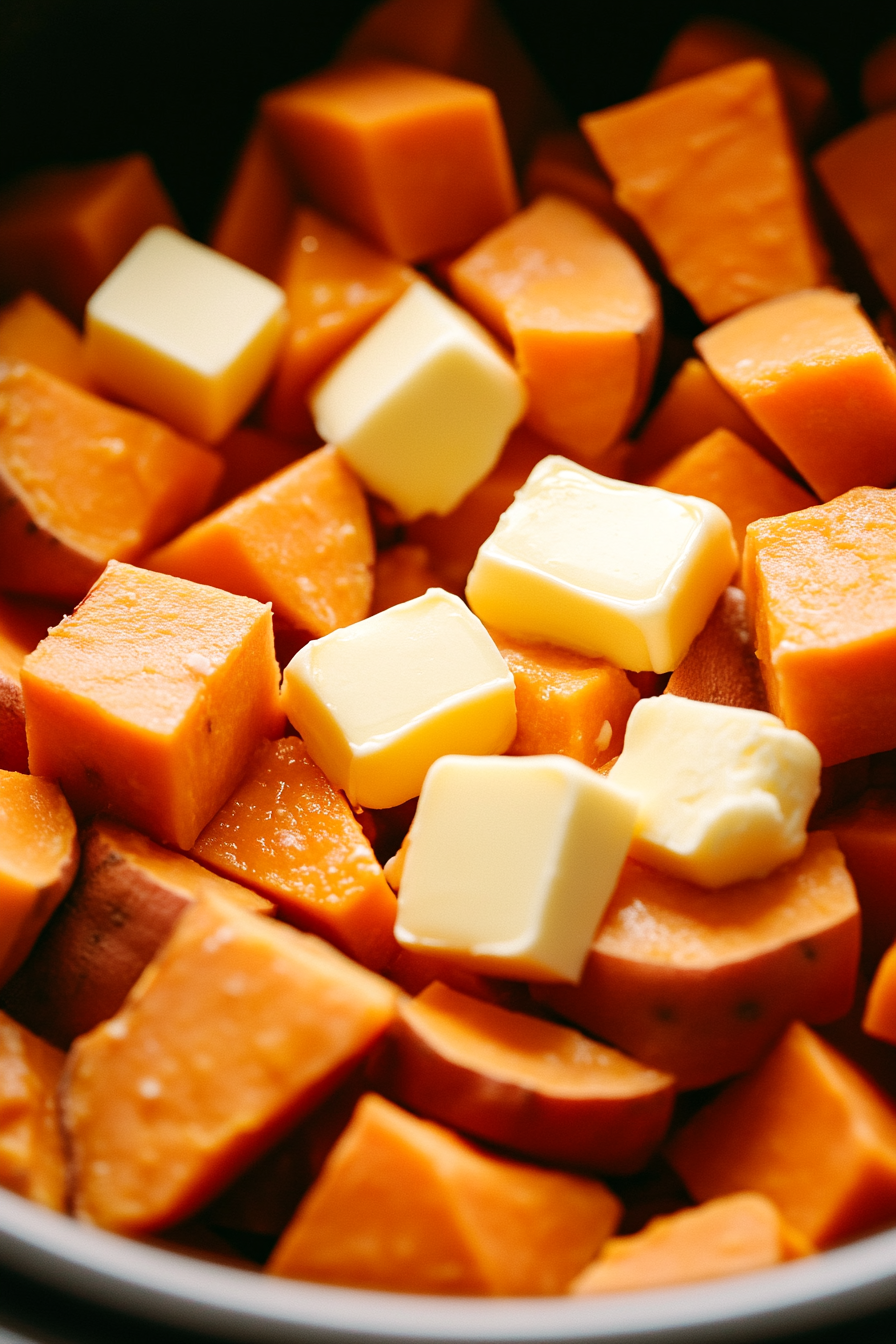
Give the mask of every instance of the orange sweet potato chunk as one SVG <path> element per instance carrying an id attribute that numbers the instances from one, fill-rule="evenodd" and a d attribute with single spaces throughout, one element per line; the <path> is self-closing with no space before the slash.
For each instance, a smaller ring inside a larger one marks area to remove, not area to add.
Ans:
<path id="1" fill-rule="evenodd" d="M 0 1011 L 0 1185 L 19 1194 L 60 1212 L 66 1208 L 66 1165 L 57 1101 L 57 1091 L 65 1056 Z"/>
<path id="2" fill-rule="evenodd" d="M 205 828 L 192 849 L 193 856 L 224 876 L 254 888 L 274 901 L 282 918 L 329 940 L 367 966 L 380 970 L 394 953 L 395 900 L 362 829 L 342 794 L 336 791 L 307 754 L 300 739 L 291 737 L 261 744 L 235 792 Z"/>
<path id="3" fill-rule="evenodd" d="M 70 887 L 77 871 L 80 850 L 74 817 L 60 789 L 52 780 L 0 770 L 0 987 L 6 982 L 26 958 L 42 929 Z"/>
<path id="4" fill-rule="evenodd" d="M 589 211 L 566 197 L 547 195 L 486 236 L 449 267 L 450 282 L 457 298 L 513 347 L 529 396 L 527 419 L 536 432 L 590 462 L 621 438 L 637 417 L 647 397 L 659 351 L 662 326 L 658 293 L 632 250 Z"/>
<path id="5" fill-rule="evenodd" d="M 596 769 L 621 753 L 628 716 L 640 696 L 623 671 L 603 659 L 592 659 L 554 646 L 526 644 L 496 630 L 489 631 L 514 677 L 518 732 L 507 754 L 522 755 L 562 754 Z"/>
<path id="6" fill-rule="evenodd" d="M 884 39 L 868 56 L 863 64 L 861 74 L 861 95 L 863 103 L 870 112 L 876 112 L 896 105 L 896 34 Z"/>
<path id="7" fill-rule="evenodd" d="M 680 494 L 696 496 L 710 501 L 722 509 L 730 519 L 738 547 L 742 552 L 747 526 L 758 519 L 791 513 L 817 503 L 816 498 L 769 463 L 749 444 L 727 429 L 720 427 L 680 453 L 650 479 L 649 484 Z"/>
<path id="8" fill-rule="evenodd" d="M 32 288 L 76 322 L 81 320 L 85 302 L 147 229 L 156 225 L 180 226 L 174 208 L 146 155 L 132 154 L 116 160 L 76 167 L 42 169 L 17 181 L 0 194 L 0 294 L 7 296 Z"/>
<path id="9" fill-rule="evenodd" d="M 414 1112 L 545 1164 L 578 1167 L 593 1171 L 630 1173 L 642 1168 L 666 1132 L 674 1098 L 674 1079 L 565 1027 L 473 998 L 435 981 L 414 999 L 400 1003 L 398 1015 L 382 1043 L 370 1076 L 380 1091 Z"/>
<path id="10" fill-rule="evenodd" d="M 312 382 L 401 296 L 415 277 L 413 271 L 310 207 L 300 207 L 293 216 L 276 277 L 288 296 L 289 331 L 264 408 L 265 425 L 277 433 L 306 436 L 314 431 L 305 398 Z"/>
<path id="11" fill-rule="evenodd" d="M 768 702 L 758 661 L 754 652 L 752 630 L 747 616 L 745 595 L 739 588 L 728 587 L 719 599 L 704 628 L 693 642 L 688 652 L 668 681 L 664 692 L 696 700 L 768 712 Z"/>
<path id="12" fill-rule="evenodd" d="M 160 847 L 138 832 L 110 820 L 95 820 L 81 836 L 82 856 L 78 879 L 47 925 L 27 960 L 0 991 L 1 1005 L 30 1030 L 64 1050 L 75 1038 L 116 1014 L 136 980 L 170 934 L 178 918 L 191 903 L 212 893 L 262 914 L 273 911 L 273 904 L 247 889 L 214 874 L 184 856 Z"/>
<path id="13" fill-rule="evenodd" d="M 825 816 L 824 825 L 836 838 L 854 882 L 862 912 L 863 946 L 863 964 L 872 971 L 896 938 L 896 895 L 892 878 L 896 870 L 896 790 L 874 788 L 863 793 L 857 801 Z"/>
<path id="14" fill-rule="evenodd" d="M 380 1097 L 370 1093 L 361 1099 L 350 1124 L 329 1156 L 321 1174 L 279 1242 L 267 1267 L 269 1273 L 361 1288 L 452 1295 L 548 1295 L 561 1292 L 616 1227 L 621 1209 L 618 1200 L 599 1182 L 507 1161 L 478 1151 L 441 1126 L 412 1116 Z"/>
<path id="15" fill-rule="evenodd" d="M 799 139 L 804 142 L 815 140 L 831 121 L 834 113 L 830 87 L 822 70 L 816 62 L 801 52 L 747 25 L 728 18 L 706 17 L 697 19 L 682 29 L 669 45 L 650 83 L 650 89 L 658 89 L 723 66 L 757 57 L 769 60 L 777 77 L 792 124 Z"/>
<path id="16" fill-rule="evenodd" d="M 165 546 L 145 557 L 146 567 L 270 603 L 280 621 L 318 637 L 368 616 L 373 586 L 374 541 L 364 494 L 356 477 L 335 448 L 329 446 L 315 451 L 201 520 Z"/>
<path id="17" fill-rule="evenodd" d="M 596 1261 L 579 1275 L 570 1289 L 574 1296 L 636 1290 L 704 1280 L 760 1270 L 793 1258 L 794 1237 L 771 1200 L 759 1193 L 745 1192 L 715 1198 L 693 1209 L 686 1209 L 652 1219 L 642 1231 L 630 1236 L 609 1238 Z"/>
<path id="18" fill-rule="evenodd" d="M 768 1195 L 786 1220 L 819 1248 L 874 1230 L 896 1216 L 896 1108 L 858 1070 L 801 1022 L 794 1022 L 772 1052 L 753 1072 L 736 1081 L 692 1119 L 669 1143 L 667 1156 L 695 1199 L 703 1200 L 748 1189 Z"/>
<path id="19" fill-rule="evenodd" d="M 224 468 L 218 455 L 180 436 L 159 421 L 101 399 L 28 364 L 0 362 L 0 586 L 13 591 L 65 600 L 82 598 L 110 559 L 135 560 L 202 512 Z"/>
<path id="20" fill-rule="evenodd" d="M 286 160 L 269 127 L 259 117 L 253 126 L 242 149 L 224 200 L 213 228 L 210 243 L 214 249 L 270 279 L 276 280 L 294 207 L 295 184 Z"/>
<path id="21" fill-rule="evenodd" d="M 779 518 L 761 520 L 748 527 L 742 574 L 771 711 L 812 739 L 827 766 L 896 747 L 896 683 L 892 674 L 896 652 L 896 497 L 891 490 L 857 488 L 830 502 Z"/>
<path id="22" fill-rule="evenodd" d="M 68 319 L 35 293 L 26 291 L 0 312 L 0 359 L 12 362 L 21 361 L 32 364 L 74 385 L 90 390 L 92 383 L 88 372 L 81 334 Z"/>
<path id="23" fill-rule="evenodd" d="M 279 735 L 284 721 L 279 705 L 279 672 L 274 656 L 270 610 L 253 600 L 111 561 L 83 603 L 26 658 L 22 671 L 31 772 L 58 779 L 77 816 L 86 817 L 103 810 L 164 842 L 187 850 L 236 785 L 261 737 Z"/>
<path id="24" fill-rule="evenodd" d="M 518 205 L 513 173 L 497 102 L 491 90 L 435 72 L 373 58 L 336 66 L 266 96 L 263 111 L 311 193 L 312 200 L 324 210 L 357 229 L 393 256 L 410 263 L 461 249 L 508 217 Z"/>
<path id="25" fill-rule="evenodd" d="M 753 307 L 706 331 L 694 342 L 715 376 L 771 437 L 822 500 L 829 500 L 857 485 L 890 485 L 896 478 L 896 370 L 873 326 L 861 312 L 856 297 L 823 288 L 796 293 Z"/>
<path id="26" fill-rule="evenodd" d="M 122 1233 L 141 1234 L 181 1222 L 216 1194 L 332 1091 L 388 1025 L 394 1009 L 395 989 L 318 940 L 211 896 L 190 906 L 115 1018 L 75 1041 L 60 1094 L 72 1162 L 74 1210 L 79 1218 Z"/>
<path id="27" fill-rule="evenodd" d="M 28 762 L 24 702 L 21 687 L 21 667 L 26 655 L 32 651 L 45 635 L 50 627 L 61 619 L 64 611 L 51 605 L 0 596 L 0 769 L 27 772 Z"/>
<path id="28" fill-rule="evenodd" d="M 670 280 L 682 290 L 705 322 L 711 322 L 771 297 L 822 283 L 828 267 L 808 209 L 806 188 L 773 68 L 766 60 L 749 60 L 683 81 L 620 106 L 587 115 L 580 120 L 583 131 L 614 182 L 616 201 L 636 218 L 660 256 Z"/>
<path id="29" fill-rule="evenodd" d="M 780 867 L 767 878 L 742 882 L 714 894 L 631 861 L 626 864 L 577 986 L 538 986 L 536 996 L 562 1015 L 648 1065 L 674 1074 L 683 1089 L 707 1086 L 755 1065 L 788 1023 L 798 1017 L 824 1024 L 847 1012 L 854 990 L 859 954 L 859 911 L 855 890 L 833 836 L 814 831 L 801 858 Z"/>
<path id="30" fill-rule="evenodd" d="M 701 360 L 690 358 L 683 363 L 657 405 L 651 412 L 634 445 L 632 456 L 633 478 L 642 482 L 677 453 L 718 428 L 726 428 L 754 447 L 767 459 L 778 465 L 787 465 L 787 459 L 733 398 L 718 383 Z"/>
<path id="31" fill-rule="evenodd" d="M 835 208 L 860 248 L 876 281 L 891 307 L 896 308 L 896 240 L 892 221 L 896 215 L 896 108 L 892 108 L 852 128 L 819 151 L 813 158 L 813 166 Z"/>

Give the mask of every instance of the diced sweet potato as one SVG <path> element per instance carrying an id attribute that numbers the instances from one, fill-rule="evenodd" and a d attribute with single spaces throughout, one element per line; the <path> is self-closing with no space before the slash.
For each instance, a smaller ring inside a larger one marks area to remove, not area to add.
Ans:
<path id="1" fill-rule="evenodd" d="M 769 1198 L 757 1193 L 746 1192 L 714 1198 L 694 1209 L 688 1209 L 652 1219 L 643 1231 L 632 1236 L 610 1238 L 605 1244 L 598 1259 L 578 1276 L 570 1290 L 575 1295 L 589 1295 L 687 1283 L 764 1269 L 794 1257 L 796 1239 Z M 804 1254 L 812 1249 L 806 1242 Z"/>
<path id="2" fill-rule="evenodd" d="M 137 983 L 119 1014 L 74 1043 L 62 1087 L 63 1116 L 71 1152 L 74 1207 L 79 1218 L 132 1236 L 181 1222 L 216 1194 L 333 1090 L 389 1023 L 396 993 L 388 983 L 355 965 L 322 942 L 214 897 L 207 897 L 187 909 L 168 942 Z"/>
<path id="3" fill-rule="evenodd" d="M 6 982 L 26 958 L 39 934 L 73 882 L 77 870 L 80 851 L 74 817 L 60 789 L 53 780 L 0 770 L 0 987 Z"/>
<path id="4" fill-rule="evenodd" d="M 60 1212 L 66 1208 L 66 1167 L 56 1094 L 64 1060 L 62 1053 L 30 1033 L 4 1014 L 0 1012 L 0 1185 Z"/>
<path id="5" fill-rule="evenodd" d="M 146 567 L 272 604 L 275 614 L 294 629 L 306 630 L 316 638 L 368 616 L 373 585 L 374 542 L 364 495 L 357 478 L 334 447 L 325 447 L 301 459 L 221 508 L 145 558 Z"/>
<path id="6" fill-rule="evenodd" d="M 112 821 L 96 820 L 82 836 L 82 863 L 76 884 L 45 929 L 27 960 L 0 991 L 0 1002 L 20 1023 L 60 1048 L 67 1049 L 74 1038 L 116 1014 L 136 980 L 170 934 L 178 918 L 192 901 L 214 893 L 264 915 L 275 907 L 256 893 L 209 872 L 189 859 L 157 845 L 139 833 Z"/>
<path id="7" fill-rule="evenodd" d="M 0 312 L 0 359 L 11 362 L 22 361 L 32 364 L 57 377 L 87 390 L 92 386 L 86 363 L 82 338 L 76 327 L 37 294 L 27 291 Z"/>
<path id="8" fill-rule="evenodd" d="M 262 736 L 278 736 L 284 721 L 278 698 L 279 672 L 274 656 L 270 610 L 249 599 L 111 561 L 83 603 L 27 657 L 21 670 L 31 770 L 59 780 L 76 814 L 85 818 L 103 810 L 162 841 L 187 849 L 231 792 Z"/>
<path id="9" fill-rule="evenodd" d="M 896 108 L 882 113 L 851 129 L 826 146 L 814 156 L 813 166 L 835 208 L 862 252 L 873 275 L 889 304 L 896 308 L 896 247 L 892 224 L 896 209 Z"/>
<path id="10" fill-rule="evenodd" d="M 789 1021 L 798 1017 L 825 1023 L 845 1014 L 853 995 L 859 954 L 859 911 L 854 888 L 834 839 L 821 831 L 811 834 L 803 857 L 779 868 L 770 876 L 711 892 L 629 861 L 591 950 L 578 986 L 538 986 L 534 995 L 565 1017 L 649 1065 L 673 1073 L 682 1089 L 704 1087 L 755 1065 Z"/>
<path id="11" fill-rule="evenodd" d="M 159 421 L 100 399 L 28 364 L 0 362 L 0 586 L 13 591 L 63 600 L 82 598 L 110 559 L 135 560 L 198 515 L 212 494 L 224 466 L 217 455 L 175 433 Z"/>
<path id="12" fill-rule="evenodd" d="M 835 836 L 855 885 L 862 913 L 863 964 L 872 971 L 884 953 L 896 939 L 896 896 L 893 879 L 896 868 L 896 791 L 889 789 L 873 789 L 865 792 L 853 803 L 837 811 L 827 812 L 823 826 Z"/>
<path id="13" fill-rule="evenodd" d="M 768 703 L 760 669 L 753 647 L 752 633 L 747 616 L 745 596 L 739 588 L 728 587 L 719 600 L 704 628 L 693 642 L 685 658 L 671 675 L 664 692 L 693 699 L 768 712 Z"/>
<path id="14" fill-rule="evenodd" d="M 513 347 L 529 395 L 528 422 L 540 434 L 583 459 L 592 462 L 626 433 L 644 406 L 659 352 L 662 319 L 656 290 L 637 258 L 622 240 L 589 211 L 563 196 L 545 196 L 485 237 L 449 267 L 450 284 L 461 301 Z"/>
<path id="15" fill-rule="evenodd" d="M 276 280 L 293 212 L 296 192 L 292 173 L 269 127 L 260 117 L 251 129 L 235 166 L 234 173 L 213 229 L 210 244 L 214 249 L 270 279 Z"/>
<path id="16" fill-rule="evenodd" d="M 896 645 L 896 499 L 891 489 L 857 488 L 832 501 L 782 517 L 757 521 L 748 528 L 743 561 L 743 581 L 771 711 L 815 742 L 827 766 L 896 747 L 896 683 L 892 674 Z"/>
<path id="17" fill-rule="evenodd" d="M 634 215 L 661 257 L 669 278 L 684 292 L 705 322 L 711 322 L 771 297 L 823 283 L 827 265 L 808 208 L 806 188 L 773 68 L 766 60 L 748 60 L 691 78 L 627 103 L 582 117 L 582 130 L 614 182 L 617 203 Z"/>
<path id="18" fill-rule="evenodd" d="M 408 1109 L 479 1138 L 545 1163 L 604 1172 L 632 1172 L 643 1166 L 666 1132 L 674 1096 L 674 1080 L 584 1036 L 574 1030 L 472 998 L 435 981 L 416 998 L 400 1003 L 397 1017 L 378 1051 L 371 1076 L 377 1088 Z"/>
<path id="19" fill-rule="evenodd" d="M 200 835 L 192 851 L 195 857 L 224 876 L 254 888 L 275 902 L 281 917 L 332 942 L 367 966 L 380 970 L 394 953 L 395 901 L 365 835 L 344 798 L 308 756 L 300 739 L 293 737 L 261 744 L 237 789 Z"/>
<path id="20" fill-rule="evenodd" d="M 792 1226 L 820 1248 L 875 1229 L 896 1216 L 896 1109 L 859 1071 L 799 1021 L 793 1023 L 773 1051 L 753 1072 L 735 1082 L 690 1120 L 668 1145 L 668 1157 L 695 1198 L 702 1200 L 749 1189 L 769 1196 Z"/>
<path id="21" fill-rule="evenodd" d="M 372 1093 L 362 1098 L 352 1120 L 281 1239 L 267 1267 L 269 1273 L 357 1287 L 421 1293 L 536 1296 L 560 1292 L 617 1225 L 621 1205 L 600 1182 L 514 1163 L 481 1153 L 441 1126 L 415 1118 Z"/>
<path id="22" fill-rule="evenodd" d="M 561 754 L 577 760 L 596 769 L 621 753 L 627 719 L 639 695 L 623 671 L 603 659 L 593 659 L 555 646 L 525 644 L 493 629 L 490 633 L 513 675 L 517 716 L 517 734 L 507 753 L 513 755 Z"/>

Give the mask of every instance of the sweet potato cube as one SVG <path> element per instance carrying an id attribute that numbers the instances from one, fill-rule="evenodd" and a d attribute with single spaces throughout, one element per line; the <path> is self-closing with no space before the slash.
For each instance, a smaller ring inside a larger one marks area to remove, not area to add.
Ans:
<path id="1" fill-rule="evenodd" d="M 892 675 L 896 648 L 896 504 L 892 490 L 856 488 L 838 499 L 783 517 L 757 521 L 748 528 L 743 567 L 744 585 L 756 635 L 757 652 L 772 712 L 815 742 L 826 766 L 896 747 L 896 684 Z"/>
<path id="2" fill-rule="evenodd" d="M 274 656 L 270 610 L 255 601 L 112 561 L 77 611 L 49 634 L 23 664 L 22 672 L 31 770 L 59 780 L 77 815 L 85 817 L 103 810 L 162 841 L 187 849 L 231 792 L 261 737 L 279 735 L 284 720 L 278 704 L 279 673 Z"/>
<path id="3" fill-rule="evenodd" d="M 698 1281 L 764 1269 L 793 1257 L 794 1236 L 771 1200 L 761 1194 L 745 1192 L 718 1197 L 697 1207 L 654 1218 L 641 1232 L 625 1237 L 612 1237 L 605 1243 L 598 1259 L 578 1276 L 570 1290 L 575 1296 L 627 1291 Z"/>
<path id="4" fill-rule="evenodd" d="M 157 420 L 108 402 L 28 364 L 0 362 L 0 588 L 63 600 L 81 600 L 109 559 L 133 560 L 171 535 L 202 511 L 223 469 L 218 456 L 179 435 Z"/>
<path id="5" fill-rule="evenodd" d="M 335 448 L 327 446 L 293 464 L 205 518 L 144 560 L 147 567 L 270 603 L 277 618 L 296 629 L 307 630 L 316 638 L 368 616 L 373 584 L 374 542 L 366 502 L 359 482 Z"/>
<path id="6" fill-rule="evenodd" d="M 213 249 L 269 279 L 276 279 L 294 208 L 295 186 L 288 164 L 269 127 L 260 117 L 253 126 L 241 151 L 210 239 Z"/>
<path id="7" fill-rule="evenodd" d="M 518 204 L 511 163 L 496 98 L 488 89 L 446 75 L 373 57 L 331 68 L 266 96 L 263 111 L 319 207 L 359 230 L 393 256 L 411 263 L 462 249 L 510 215 Z"/>
<path id="8" fill-rule="evenodd" d="M 307 436 L 312 422 L 304 399 L 313 381 L 400 297 L 416 277 L 413 271 L 308 206 L 299 208 L 293 218 L 277 275 L 286 294 L 289 313 L 289 332 L 264 409 L 266 426 L 279 433 Z"/>
<path id="9" fill-rule="evenodd" d="M 8 295 L 33 288 L 75 321 L 80 322 L 86 300 L 146 230 L 155 225 L 179 226 L 176 213 L 147 156 L 133 153 L 117 160 L 75 167 L 42 169 L 13 183 L 0 198 L 0 293 Z"/>
<path id="10" fill-rule="evenodd" d="M 791 294 L 751 308 L 706 331 L 694 342 L 715 376 L 766 431 L 822 500 L 829 500 L 857 485 L 890 485 L 896 477 L 896 369 L 878 335 L 852 296 L 824 288 Z"/>
<path id="11" fill-rule="evenodd" d="M 235 792 L 201 833 L 192 851 L 195 857 L 226 877 L 256 889 L 275 902 L 282 918 L 329 940 L 364 964 L 379 970 L 396 951 L 392 933 L 397 905 L 363 830 L 345 800 L 307 754 L 301 739 L 291 737 L 261 744 Z"/>
<path id="12" fill-rule="evenodd" d="M 730 519 L 736 543 L 742 552 L 747 526 L 758 519 L 790 513 L 817 503 L 816 498 L 769 463 L 749 444 L 727 429 L 719 428 L 680 453 L 651 478 L 649 483 L 679 494 L 698 496 L 717 504 Z"/>
<path id="13" fill-rule="evenodd" d="M 51 780 L 0 770 L 0 987 L 5 983 L 25 959 L 42 929 L 74 880 L 80 852 L 75 822 L 70 809 L 58 786 Z"/>
<path id="14" fill-rule="evenodd" d="M 536 432 L 591 462 L 624 434 L 643 408 L 650 386 L 661 340 L 661 317 L 657 292 L 640 263 L 624 242 L 589 211 L 563 196 L 545 196 L 482 239 L 448 268 L 452 288 L 461 301 L 512 346 L 529 394 L 528 420 Z"/>
<path id="15" fill-rule="evenodd" d="M 26 291 L 0 312 L 0 359 L 12 362 L 21 361 L 32 364 L 65 381 L 90 391 L 92 384 L 88 371 L 80 332 L 68 319 L 35 293 Z"/>
<path id="16" fill-rule="evenodd" d="M 728 587 L 720 598 L 702 631 L 697 635 L 684 659 L 671 675 L 664 692 L 692 699 L 768 712 L 769 706 L 758 661 L 755 655 L 751 628 L 747 616 L 745 595 L 739 588 Z"/>
<path id="17" fill-rule="evenodd" d="M 24 704 L 21 687 L 21 667 L 25 657 L 36 647 L 51 626 L 61 619 L 63 611 L 48 604 L 30 602 L 0 596 L 0 769 L 28 772 L 28 760 Z"/>
<path id="18" fill-rule="evenodd" d="M 517 734 L 507 753 L 520 756 L 554 754 L 566 755 L 596 769 L 621 753 L 629 712 L 640 697 L 623 671 L 604 659 L 593 659 L 553 645 L 524 643 L 495 630 L 489 632 L 513 674 L 517 715 Z"/>
<path id="19" fill-rule="evenodd" d="M 616 201 L 636 218 L 661 257 L 670 280 L 683 291 L 706 323 L 771 297 L 823 283 L 827 263 L 809 213 L 806 190 L 774 71 L 766 60 L 749 60 L 683 81 L 630 102 L 582 117 L 582 130 L 614 182 Z"/>
<path id="20" fill-rule="evenodd" d="M 66 1208 L 66 1167 L 57 1101 L 57 1090 L 65 1056 L 0 1011 L 0 1185 L 60 1212 Z"/>
<path id="21" fill-rule="evenodd" d="M 416 998 L 400 1003 L 398 1016 L 384 1039 L 371 1076 L 380 1091 L 414 1112 L 542 1162 L 606 1172 L 632 1172 L 643 1166 L 667 1130 L 674 1095 L 674 1079 L 565 1027 L 481 1001 L 435 981 Z"/>
<path id="22" fill-rule="evenodd" d="M 876 281 L 891 307 L 896 307 L 896 245 L 892 223 L 896 210 L 896 108 L 877 115 L 849 130 L 814 155 L 813 166 L 835 208 L 860 248 Z"/>
<path id="23" fill-rule="evenodd" d="M 350 1123 L 277 1246 L 267 1268 L 272 1274 L 371 1289 L 457 1295 L 548 1295 L 558 1293 L 597 1250 L 618 1222 L 621 1205 L 600 1182 L 514 1163 L 481 1153 L 441 1126 L 414 1117 L 372 1093 L 361 1100 Z"/>
<path id="24" fill-rule="evenodd" d="M 755 1065 L 789 1021 L 799 1017 L 822 1024 L 845 1014 L 853 996 L 859 952 L 859 913 L 854 887 L 833 838 L 821 831 L 810 834 L 804 857 L 778 868 L 771 876 L 710 892 L 629 860 L 592 947 L 579 985 L 538 987 L 537 996 L 563 1016 L 650 1066 L 673 1073 L 682 1089 L 706 1086 Z"/>
<path id="25" fill-rule="evenodd" d="M 264 915 L 274 909 L 272 903 L 245 888 L 211 873 L 186 857 L 159 846 L 136 831 L 107 820 L 95 820 L 82 836 L 82 859 L 77 881 L 43 932 L 27 960 L 3 988 L 0 1001 L 16 1020 L 58 1047 L 66 1050 L 74 1039 L 115 1014 L 143 970 L 169 936 L 178 918 L 192 901 L 217 894 Z"/>
<path id="26" fill-rule="evenodd" d="M 801 1022 L 794 1022 L 772 1052 L 754 1071 L 735 1082 L 700 1112 L 671 1140 L 666 1155 L 695 1198 L 704 1200 L 749 1189 L 769 1196 L 789 1223 L 819 1248 L 873 1230 L 896 1216 L 896 1108 L 858 1070 Z"/>
<path id="27" fill-rule="evenodd" d="M 168 942 L 137 983 L 119 1014 L 74 1043 L 62 1089 L 63 1115 L 72 1157 L 74 1209 L 79 1218 L 122 1233 L 141 1234 L 180 1222 L 216 1194 L 333 1090 L 389 1023 L 397 993 L 391 985 L 354 964 L 318 940 L 211 896 L 187 909 Z"/>
<path id="28" fill-rule="evenodd" d="M 896 939 L 896 895 L 893 884 L 893 875 L 896 870 L 896 790 L 874 788 L 865 792 L 854 802 L 825 816 L 824 825 L 835 836 L 855 885 L 862 913 L 863 964 L 872 971 L 883 955 Z"/>

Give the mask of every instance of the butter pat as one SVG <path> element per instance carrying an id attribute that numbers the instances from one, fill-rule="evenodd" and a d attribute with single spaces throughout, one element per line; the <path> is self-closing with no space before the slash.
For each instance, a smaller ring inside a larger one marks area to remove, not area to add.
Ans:
<path id="1" fill-rule="evenodd" d="M 427 512 L 447 515 L 492 468 L 509 433 L 525 411 L 525 393 L 519 376 L 487 332 L 472 318 L 426 283 L 415 283 L 319 383 L 308 399 L 316 426 L 323 439 L 338 446 L 369 489 L 389 501 L 407 522 Z"/>
<path id="2" fill-rule="evenodd" d="M 713 889 L 748 879 L 765 877 L 781 864 L 800 856 L 806 844 L 806 823 L 819 791 L 821 760 L 818 750 L 802 733 L 786 728 L 779 719 L 769 713 L 663 695 L 638 702 L 629 718 L 623 751 L 610 773 L 611 781 L 639 795 L 640 802 L 631 855 L 660 870 Z"/>
<path id="3" fill-rule="evenodd" d="M 722 510 L 708 501 L 603 477 L 563 457 L 548 457 L 538 463 L 491 535 L 480 549 L 465 590 L 470 606 L 484 622 L 519 638 L 553 643 L 590 656 L 601 656 L 627 670 L 665 672 L 675 669 L 737 568 L 738 557 L 730 522 Z"/>
<path id="4" fill-rule="evenodd" d="M 110 392 L 160 417 L 184 433 L 211 443 L 225 437 L 253 403 L 271 372 L 287 327 L 285 292 L 262 276 L 167 227 L 149 229 L 93 295 L 86 309 L 86 353 L 93 376 Z"/>
<path id="5" fill-rule="evenodd" d="M 578 762 L 562 756 L 490 757 L 444 756 L 429 770 L 413 823 L 400 888 L 395 936 L 403 946 L 448 956 L 484 972 L 511 978 L 577 981 L 595 932 L 612 894 L 630 843 L 638 803 L 632 795 Z"/>
<path id="6" fill-rule="evenodd" d="M 377 808 L 392 807 L 418 795 L 430 765 L 449 751 L 481 755 L 504 752 L 517 732 L 513 675 L 485 629 L 456 596 L 433 588 L 421 597 L 395 606 L 308 644 L 291 660 L 284 675 L 283 700 L 287 716 L 304 739 L 308 752 L 336 787 L 344 790 L 351 804 Z"/>

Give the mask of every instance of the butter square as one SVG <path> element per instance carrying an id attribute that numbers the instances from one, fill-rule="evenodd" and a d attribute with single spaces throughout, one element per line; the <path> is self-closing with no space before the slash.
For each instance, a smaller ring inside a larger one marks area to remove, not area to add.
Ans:
<path id="1" fill-rule="evenodd" d="M 498 757 L 478 758 L 451 755 L 442 758 L 429 770 L 412 827 L 399 894 L 396 938 L 403 946 L 448 956 L 485 973 L 530 980 L 576 981 L 618 878 L 630 844 L 637 806 L 635 797 L 582 764 L 563 756 Z"/>
<path id="2" fill-rule="evenodd" d="M 86 354 L 95 379 L 112 393 L 160 417 L 184 433 L 212 443 L 225 437 L 253 403 L 271 372 L 287 328 L 286 297 L 282 289 L 260 275 L 172 229 L 160 226 L 149 230 L 94 293 L 86 309 Z"/>
<path id="3" fill-rule="evenodd" d="M 798 858 L 805 847 L 807 820 L 819 792 L 821 756 L 810 740 L 770 713 L 665 695 L 639 701 L 629 718 L 623 750 L 608 778 L 640 798 L 631 856 L 656 868 L 710 889 L 749 879 L 765 877 L 784 862 Z"/>
<path id="4" fill-rule="evenodd" d="M 318 383 L 308 399 L 317 430 L 326 441 L 337 445 L 369 489 L 390 502 L 407 522 L 429 512 L 446 515 L 487 475 L 497 460 L 509 432 L 525 412 L 525 394 L 521 378 L 488 333 L 466 313 L 424 282 L 415 283 Z"/>
<path id="5" fill-rule="evenodd" d="M 466 596 L 471 607 L 485 623 L 519 638 L 553 643 L 590 656 L 602 656 L 626 670 L 671 672 L 683 658 L 737 568 L 738 558 L 730 521 L 720 508 L 705 500 L 604 477 L 560 456 L 551 456 L 538 463 L 493 532 L 480 549 L 467 583 Z"/>
<path id="6" fill-rule="evenodd" d="M 287 715 L 304 740 L 309 753 L 335 786 L 344 790 L 351 804 L 377 808 L 393 807 L 419 794 L 428 769 L 438 757 L 453 751 L 474 755 L 504 752 L 517 731 L 513 676 L 484 627 L 457 597 L 438 588 L 311 642 L 295 655 L 284 674 L 283 699 Z"/>

